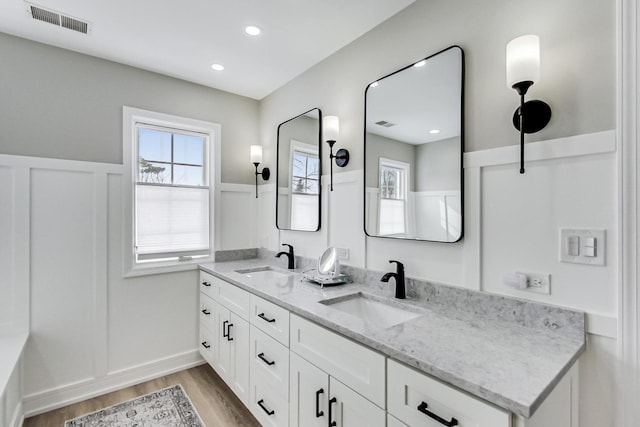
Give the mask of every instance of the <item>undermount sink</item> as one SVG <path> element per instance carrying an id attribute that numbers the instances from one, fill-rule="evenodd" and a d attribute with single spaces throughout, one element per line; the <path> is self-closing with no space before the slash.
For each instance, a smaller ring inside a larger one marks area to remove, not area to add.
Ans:
<path id="1" fill-rule="evenodd" d="M 260 267 L 246 269 L 236 270 L 234 271 L 250 279 L 263 280 L 276 280 L 286 278 L 290 276 L 290 273 L 282 271 L 276 270 L 268 266 Z"/>
<path id="2" fill-rule="evenodd" d="M 379 327 L 386 328 L 400 324 L 423 315 L 423 313 L 406 308 L 400 303 L 395 304 L 395 301 L 388 301 L 369 294 L 359 292 L 354 294 L 321 301 L 319 302 L 323 304 L 335 309 L 354 316 L 360 319 L 365 323 Z"/>

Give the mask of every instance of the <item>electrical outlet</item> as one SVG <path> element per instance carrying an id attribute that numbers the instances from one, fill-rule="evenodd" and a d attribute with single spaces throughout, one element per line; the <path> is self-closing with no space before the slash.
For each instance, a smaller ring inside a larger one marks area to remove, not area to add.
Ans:
<path id="1" fill-rule="evenodd" d="M 347 248 L 337 248 L 339 260 L 349 260 L 349 249 Z"/>
<path id="2" fill-rule="evenodd" d="M 527 277 L 527 283 L 528 287 L 524 290 L 528 291 L 545 294 L 550 294 L 550 274 L 530 273 L 524 273 Z"/>

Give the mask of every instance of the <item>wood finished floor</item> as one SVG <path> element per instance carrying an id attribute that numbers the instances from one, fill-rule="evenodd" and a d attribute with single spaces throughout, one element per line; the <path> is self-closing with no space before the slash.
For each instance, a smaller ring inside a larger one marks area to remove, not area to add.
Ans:
<path id="1" fill-rule="evenodd" d="M 248 410 L 210 366 L 203 365 L 100 396 L 26 419 L 23 427 L 63 427 L 65 421 L 143 395 L 177 384 L 181 384 L 195 407 L 206 427 L 259 427 L 260 425 Z"/>

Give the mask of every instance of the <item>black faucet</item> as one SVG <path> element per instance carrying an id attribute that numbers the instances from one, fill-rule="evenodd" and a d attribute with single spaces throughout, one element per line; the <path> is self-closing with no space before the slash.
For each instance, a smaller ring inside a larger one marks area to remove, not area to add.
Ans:
<path id="1" fill-rule="evenodd" d="M 381 278 L 381 282 L 388 282 L 390 278 L 394 278 L 396 283 L 396 287 L 395 298 L 402 299 L 406 299 L 404 266 L 401 262 L 393 260 L 389 260 L 389 263 L 397 263 L 397 270 L 395 274 L 391 272 L 387 273 Z"/>
<path id="2" fill-rule="evenodd" d="M 286 255 L 288 258 L 288 264 L 287 268 L 291 270 L 295 269 L 294 265 L 294 261 L 295 259 L 293 246 L 288 244 L 282 244 L 282 246 L 288 246 L 289 249 L 288 252 L 281 252 L 277 253 L 276 257 L 278 258 L 282 255 Z"/>

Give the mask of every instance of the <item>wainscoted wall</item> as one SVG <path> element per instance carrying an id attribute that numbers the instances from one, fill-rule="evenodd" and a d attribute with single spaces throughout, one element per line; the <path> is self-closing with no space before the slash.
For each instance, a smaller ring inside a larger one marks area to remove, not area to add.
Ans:
<path id="1" fill-rule="evenodd" d="M 527 144 L 526 174 L 520 175 L 518 171 L 519 148 L 515 146 L 465 153 L 465 237 L 461 242 L 452 244 L 408 241 L 365 237 L 363 229 L 363 170 L 335 174 L 333 192 L 328 191 L 328 177 L 323 177 L 323 225 L 319 233 L 277 231 L 273 223 L 262 222 L 260 242 L 267 248 L 277 250 L 280 243 L 292 243 L 300 255 L 317 258 L 327 246 L 350 248 L 350 258 L 342 263 L 380 271 L 390 271 L 389 259 L 400 259 L 405 265 L 407 276 L 463 287 L 574 308 L 586 312 L 590 346 L 581 361 L 581 426 L 609 426 L 613 419 L 616 363 L 618 264 L 618 229 L 616 209 L 618 195 L 614 192 L 616 175 L 616 136 L 614 130 Z M 602 267 L 559 262 L 559 227 L 607 229 L 606 265 Z M 503 274 L 513 271 L 551 273 L 551 295 L 546 295 L 512 289 L 503 284 Z M 271 191 L 260 194 L 264 210 L 276 203 Z M 594 402 L 600 402 L 597 414 L 593 410 Z M 279 233 L 280 239 L 274 242 L 274 233 Z"/>
<path id="2" fill-rule="evenodd" d="M 0 195 L 3 201 L 0 211 L 0 229 L 7 238 L 0 239 L 2 269 L 0 299 L 2 306 L 2 332 L 32 329 L 24 357 L 24 411 L 29 415 L 142 380 L 201 363 L 197 350 L 197 272 L 191 271 L 123 279 L 122 254 L 123 234 L 122 185 L 122 165 L 0 155 Z M 216 223 L 223 223 L 216 244 L 218 250 L 257 247 L 257 202 L 252 185 L 222 184 L 217 208 Z"/>

